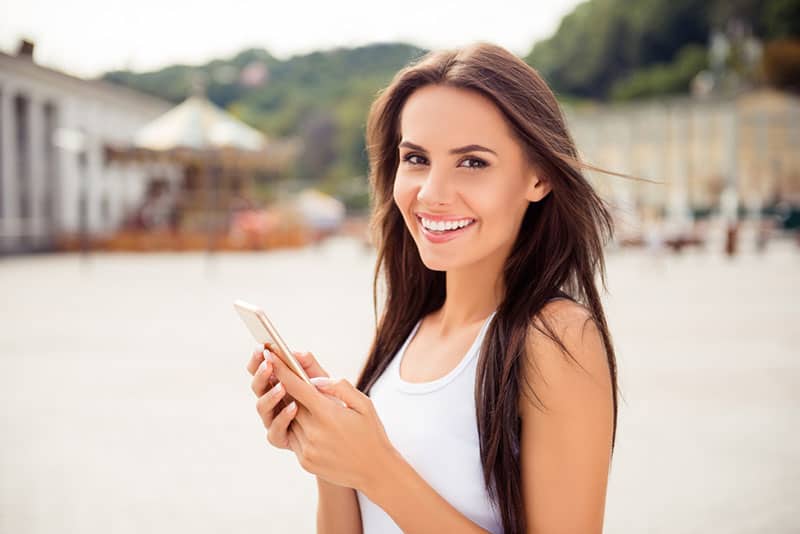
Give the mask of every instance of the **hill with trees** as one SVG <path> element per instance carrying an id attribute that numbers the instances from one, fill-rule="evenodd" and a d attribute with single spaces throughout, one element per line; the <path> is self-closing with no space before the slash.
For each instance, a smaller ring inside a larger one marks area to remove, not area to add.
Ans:
<path id="1" fill-rule="evenodd" d="M 364 206 L 367 202 L 365 177 L 368 167 L 364 139 L 366 118 L 370 105 L 379 89 L 387 85 L 394 74 L 411 60 L 424 54 L 426 50 L 402 43 L 382 43 L 354 48 L 340 48 L 295 56 L 281 61 L 264 50 L 254 49 L 246 50 L 229 59 L 217 60 L 199 66 L 177 65 L 146 73 L 116 71 L 105 74 L 102 78 L 178 103 L 191 94 L 198 81 L 211 101 L 275 139 L 292 137 L 301 138 L 303 148 L 293 167 L 286 169 L 286 176 L 314 183 L 345 199 L 353 207 Z"/>
<path id="2" fill-rule="evenodd" d="M 728 69 L 743 69 L 742 58 L 759 50 L 736 50 L 752 43 L 765 43 L 764 64 L 783 62 L 770 70 L 742 74 L 790 89 L 798 89 L 797 55 L 790 61 L 784 48 L 796 48 L 800 34 L 800 0 L 638 0 L 634 2 L 622 0 L 591 0 L 581 4 L 563 18 L 556 32 L 549 38 L 535 44 L 525 60 L 540 72 L 557 93 L 564 98 L 603 100 L 626 100 L 688 92 L 690 82 L 700 71 L 709 68 L 709 40 L 714 31 L 726 36 L 733 49 L 728 56 Z M 795 69 L 794 80 L 788 74 Z"/>
<path id="3" fill-rule="evenodd" d="M 800 0 L 588 0 L 564 17 L 554 35 L 533 45 L 524 60 L 539 71 L 562 100 L 629 100 L 689 92 L 691 80 L 700 72 L 709 68 L 709 44 L 715 32 L 727 42 L 726 68 L 758 83 L 767 83 L 790 90 L 800 90 Z M 215 60 L 199 66 L 175 65 L 154 72 L 136 73 L 125 71 L 108 72 L 103 78 L 177 103 L 186 98 L 199 81 L 212 101 L 273 138 L 300 138 L 303 149 L 292 167 L 285 170 L 283 177 L 312 183 L 344 199 L 353 208 L 367 206 L 366 174 L 368 169 L 364 140 L 366 116 L 377 91 L 388 84 L 395 72 L 427 50 L 403 43 L 382 43 L 353 48 L 342 48 L 297 55 L 281 61 L 262 49 L 245 50 L 231 58 Z M 754 71 L 748 62 L 757 53 L 762 57 Z"/>

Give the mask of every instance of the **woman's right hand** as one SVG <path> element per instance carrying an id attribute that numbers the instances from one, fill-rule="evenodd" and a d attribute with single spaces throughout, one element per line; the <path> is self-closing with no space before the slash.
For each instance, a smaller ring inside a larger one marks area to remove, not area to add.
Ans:
<path id="1" fill-rule="evenodd" d="M 264 359 L 264 349 L 270 350 L 274 353 L 271 346 L 268 342 L 264 348 L 259 347 L 254 350 L 246 367 L 248 371 L 253 377 L 251 384 L 251 388 L 257 398 L 256 408 L 267 431 L 267 439 L 269 443 L 278 448 L 291 449 L 288 437 L 289 426 L 296 413 L 296 405 L 294 401 L 286 402 L 284 389 L 274 376 L 272 363 Z M 304 369 L 309 378 L 330 376 L 321 367 L 311 353 L 292 352 Z"/>

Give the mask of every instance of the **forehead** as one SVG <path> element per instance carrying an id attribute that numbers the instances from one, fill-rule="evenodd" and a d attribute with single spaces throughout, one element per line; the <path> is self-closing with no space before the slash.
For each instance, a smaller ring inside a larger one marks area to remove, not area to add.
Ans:
<path id="1" fill-rule="evenodd" d="M 505 118 L 495 104 L 486 97 L 475 91 L 439 85 L 430 85 L 417 90 L 407 99 L 400 116 L 400 131 L 402 139 L 420 144 L 430 150 L 447 149 L 473 143 L 481 144 L 493 148 L 503 148 L 514 142 Z"/>

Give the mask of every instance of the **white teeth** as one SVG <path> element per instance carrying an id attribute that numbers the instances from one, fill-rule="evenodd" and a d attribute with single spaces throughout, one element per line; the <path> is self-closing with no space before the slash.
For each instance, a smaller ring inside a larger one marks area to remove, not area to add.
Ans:
<path id="1" fill-rule="evenodd" d="M 448 231 L 463 228 L 475 221 L 472 219 L 453 220 L 445 221 L 435 221 L 424 218 L 421 218 L 422 225 L 427 229 L 433 231 Z"/>

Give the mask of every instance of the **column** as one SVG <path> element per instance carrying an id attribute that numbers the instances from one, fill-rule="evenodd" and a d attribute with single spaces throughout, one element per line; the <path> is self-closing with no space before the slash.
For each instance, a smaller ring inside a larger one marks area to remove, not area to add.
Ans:
<path id="1" fill-rule="evenodd" d="M 678 101 L 674 101 L 669 110 L 669 119 L 671 156 L 672 162 L 669 192 L 670 196 L 669 204 L 670 208 L 670 216 L 673 230 L 681 236 L 690 230 L 692 218 L 689 203 L 687 158 L 686 145 L 688 141 L 688 126 L 687 105 Z"/>
<path id="2" fill-rule="evenodd" d="M 27 110 L 29 127 L 28 136 L 28 143 L 29 149 L 27 154 L 29 159 L 28 167 L 30 171 L 29 178 L 29 211 L 30 217 L 27 223 L 27 229 L 31 237 L 32 244 L 37 248 L 43 244 L 44 221 L 44 214 L 43 209 L 45 181 L 44 172 L 45 151 L 44 138 L 44 118 L 43 101 L 34 93 L 30 93 Z"/>
<path id="3" fill-rule="evenodd" d="M 739 140 L 739 122 L 737 102 L 733 100 L 729 105 L 725 115 L 725 141 L 726 171 L 725 184 L 720 202 L 720 211 L 727 223 L 732 224 L 738 220 L 739 184 L 738 176 L 739 168 L 739 152 L 738 148 Z"/>
<path id="4" fill-rule="evenodd" d="M 44 106 L 44 131 L 45 159 L 44 165 L 45 171 L 44 202 L 43 209 L 45 213 L 45 232 L 52 240 L 56 239 L 61 218 L 59 198 L 60 194 L 60 178 L 59 151 L 54 142 L 54 136 L 58 126 L 58 109 L 55 99 L 50 99 Z"/>
<path id="5" fill-rule="evenodd" d="M 58 215 L 57 228 L 57 234 L 75 237 L 80 230 L 80 215 L 79 211 L 82 174 L 79 153 L 74 149 L 68 149 L 59 144 L 56 148 L 55 158 L 58 171 L 58 194 L 54 199 Z M 59 112 L 58 127 L 73 130 L 80 130 L 80 118 L 76 111 L 75 96 L 65 95 L 58 99 Z"/>
<path id="6" fill-rule="evenodd" d="M 103 168 L 103 158 L 102 147 L 95 128 L 87 130 L 87 142 L 86 146 L 87 166 L 86 172 L 88 229 L 89 235 L 94 236 L 105 233 L 106 229 L 106 223 L 102 209 L 102 200 L 105 194 L 106 183 L 104 183 Z M 90 126 L 96 127 L 91 121 Z"/>
<path id="7" fill-rule="evenodd" d="M 15 139 L 17 134 L 16 119 L 14 104 L 15 88 L 10 84 L 3 84 L 0 94 L 0 106 L 2 106 L 2 121 L 0 121 L 0 139 L 2 153 L 0 175 L 2 182 L 2 188 L 3 216 L 0 220 L 0 250 L 11 250 L 17 246 L 17 219 L 19 215 L 17 179 L 18 173 L 17 169 L 16 146 Z"/>

